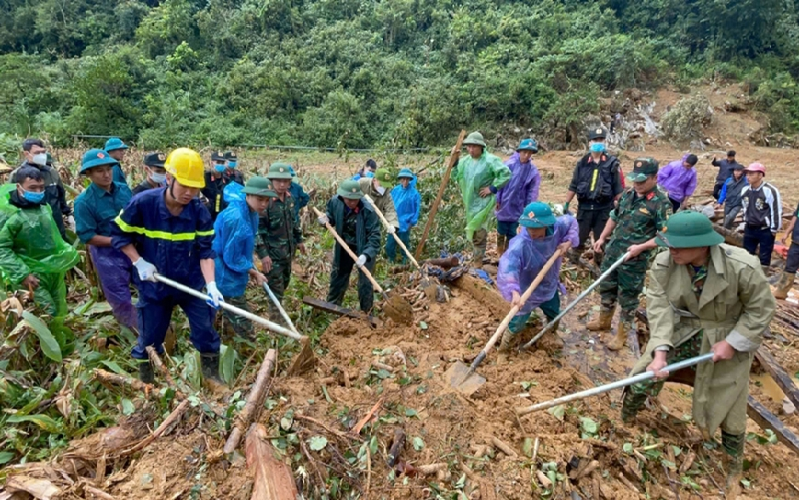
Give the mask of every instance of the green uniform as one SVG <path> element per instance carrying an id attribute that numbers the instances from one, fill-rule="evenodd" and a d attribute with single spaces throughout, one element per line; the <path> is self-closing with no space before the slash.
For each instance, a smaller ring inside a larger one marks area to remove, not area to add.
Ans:
<path id="1" fill-rule="evenodd" d="M 272 261 L 271 270 L 266 274 L 270 288 L 281 303 L 285 292 L 289 285 L 291 273 L 291 265 L 293 257 L 298 245 L 302 242 L 302 233 L 294 199 L 287 192 L 283 201 L 278 198 L 271 199 L 266 210 L 259 220 L 256 251 L 259 258 L 270 257 Z M 269 305 L 270 318 L 274 321 L 284 322 L 276 306 L 270 300 Z"/>
<path id="2" fill-rule="evenodd" d="M 601 269 L 603 273 L 615 262 L 624 255 L 631 245 L 644 243 L 652 238 L 663 228 L 672 212 L 671 205 L 666 195 L 656 187 L 646 195 L 640 196 L 631 187 L 622 195 L 616 208 L 611 212 L 610 218 L 617 224 L 607 246 Z M 629 328 L 632 323 L 635 310 L 639 304 L 639 297 L 644 287 L 647 265 L 651 252 L 645 252 L 616 268 L 599 286 L 603 311 L 612 313 L 618 300 L 622 311 L 621 320 Z"/>

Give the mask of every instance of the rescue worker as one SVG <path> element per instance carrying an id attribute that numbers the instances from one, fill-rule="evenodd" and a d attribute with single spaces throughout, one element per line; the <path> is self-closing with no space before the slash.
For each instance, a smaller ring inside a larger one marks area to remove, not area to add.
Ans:
<path id="1" fill-rule="evenodd" d="M 770 264 L 776 235 L 782 228 L 782 202 L 780 192 L 771 184 L 764 181 L 766 171 L 764 166 L 760 163 L 753 163 L 744 170 L 749 185 L 744 187 L 741 192 L 743 215 L 745 225 L 743 243 L 743 247 L 754 256 L 759 246 L 759 257 L 763 271 L 767 272 Z"/>
<path id="2" fill-rule="evenodd" d="M 785 299 L 792 287 L 794 282 L 796 272 L 799 267 L 799 228 L 796 224 L 797 217 L 799 216 L 799 205 L 798 205 L 781 240 L 781 245 L 786 245 L 789 234 L 791 238 L 791 245 L 788 252 L 784 267 L 774 293 L 774 297 L 778 299 Z"/>
<path id="3" fill-rule="evenodd" d="M 212 170 L 204 173 L 204 182 L 205 186 L 201 192 L 207 201 L 206 206 L 210 213 L 213 220 L 215 220 L 218 214 L 227 207 L 224 198 L 224 188 L 233 181 L 243 184 L 240 172 L 234 170 L 228 169 L 225 157 L 223 153 L 219 151 L 214 151 L 211 156 L 212 162 Z"/>
<path id="4" fill-rule="evenodd" d="M 228 180 L 226 185 L 230 183 L 231 180 L 243 186 L 245 185 L 243 173 L 238 168 L 238 162 L 237 155 L 232 151 L 226 151 L 224 154 L 226 168 L 225 173 Z"/>
<path id="5" fill-rule="evenodd" d="M 378 217 L 371 207 L 362 202 L 363 194 L 357 181 L 348 180 L 341 183 L 337 190 L 337 195 L 328 202 L 325 214 L 317 219 L 321 225 L 330 224 L 358 257 L 355 263 L 337 241 L 334 251 L 333 267 L 327 301 L 341 306 L 349 284 L 353 264 L 359 268 L 364 267 L 371 271 L 374 267 L 376 257 L 380 250 L 381 242 L 380 223 Z M 358 293 L 361 310 L 368 313 L 372 308 L 374 299 L 372 285 L 364 275 L 359 272 Z"/>
<path id="6" fill-rule="evenodd" d="M 399 230 L 395 233 L 410 251 L 410 230 L 417 225 L 421 207 L 421 196 L 415 186 L 416 179 L 410 169 L 402 168 L 397 177 L 399 184 L 392 189 L 391 196 L 399 225 Z M 387 237 L 386 244 L 386 254 L 390 262 L 396 262 L 397 244 L 393 237 Z M 407 257 L 403 251 L 401 261 L 403 264 L 407 261 Z"/>
<path id="7" fill-rule="evenodd" d="M 748 186 L 748 182 L 744 173 L 744 167 L 736 162 L 733 168 L 731 177 L 727 179 L 722 187 L 718 197 L 718 203 L 724 206 L 724 227 L 730 229 L 732 228 L 736 219 L 742 208 L 743 204 L 741 195 L 744 187 Z"/>
<path id="8" fill-rule="evenodd" d="M 280 303 L 290 283 L 293 257 L 298 248 L 304 255 L 305 251 L 298 214 L 294 207 L 296 202 L 289 192 L 291 181 L 290 165 L 278 162 L 271 165 L 267 176 L 276 195 L 270 200 L 259 222 L 258 231 L 259 236 L 256 249 L 270 288 Z M 272 321 L 283 324 L 284 320 L 275 304 L 269 301 L 269 314 Z"/>
<path id="9" fill-rule="evenodd" d="M 118 162 L 113 168 L 113 182 L 127 184 L 126 176 L 121 167 L 121 163 L 124 161 L 126 153 L 129 148 L 119 137 L 110 137 L 105 144 L 104 149 L 108 154 L 110 156 Z"/>
<path id="10" fill-rule="evenodd" d="M 76 250 L 63 240 L 53 219 L 51 210 L 45 199 L 45 176 L 41 169 L 28 165 L 24 165 L 15 171 L 17 183 L 0 186 L 0 265 L 7 284 L 16 289 L 32 291 L 35 303 L 47 314 L 55 318 L 64 318 L 67 314 L 65 273 L 79 262 L 79 256 Z"/>
<path id="11" fill-rule="evenodd" d="M 657 254 L 649 274 L 646 299 L 650 336 L 644 355 L 639 359 L 632 372 L 637 374 L 649 369 L 655 373 L 656 379 L 635 384 L 625 390 L 622 408 L 623 421 L 630 422 L 643 407 L 647 396 L 657 396 L 666 381 L 686 383 L 693 386 L 693 418 L 708 442 L 721 426 L 721 442 L 726 453 L 728 498 L 737 498 L 729 492 L 740 481 L 747 424 L 747 403 L 750 369 L 755 352 L 762 342 L 762 334 L 774 315 L 776 304 L 763 274 L 758 268 L 758 261 L 743 250 L 723 243 L 724 238 L 715 232 L 709 219 L 702 214 L 687 209 L 672 216 L 663 228 L 657 239 L 657 245 L 668 247 L 669 251 Z M 713 352 L 713 362 L 707 362 L 672 373 L 661 371 L 668 364 Z"/>
<path id="12" fill-rule="evenodd" d="M 576 195 L 578 201 L 577 216 L 580 242 L 577 251 L 581 252 L 591 233 L 597 238 L 602 234 L 606 226 L 610 213 L 623 191 L 619 159 L 607 153 L 605 142 L 607 131 L 601 126 L 591 130 L 588 134 L 589 144 L 589 152 L 576 164 L 564 204 L 564 211 L 568 211 L 570 203 Z"/>
<path id="13" fill-rule="evenodd" d="M 653 158 L 637 158 L 634 163 L 634 170 L 627 178 L 634 183 L 632 188 L 625 191 L 615 208 L 610 212 L 610 219 L 594 247 L 595 253 L 602 253 L 604 244 L 609 240 L 602 263 L 601 269 L 603 273 L 627 252 L 630 252 L 624 264 L 615 269 L 599 286 L 601 298 L 600 315 L 586 325 L 590 331 L 609 330 L 617 301 L 622 309 L 616 335 L 607 343 L 610 350 L 622 350 L 627 338 L 627 334 L 632 328 L 635 311 L 639 304 L 639 297 L 643 289 L 648 261 L 651 251 L 656 248 L 655 236 L 664 226 L 672 212 L 668 198 L 657 186 L 658 163 Z"/>
<path id="14" fill-rule="evenodd" d="M 117 160 L 109 156 L 107 152 L 99 149 L 91 149 L 84 154 L 80 172 L 91 180 L 91 184 L 75 199 L 76 234 L 81 241 L 86 244 L 99 277 L 101 287 L 116 319 L 122 325 L 133 331 L 138 333 L 138 318 L 136 310 L 132 303 L 130 288 L 132 264 L 128 257 L 112 246 L 112 223 L 133 196 L 127 184 L 113 181 L 113 167 L 117 164 Z"/>
<path id="15" fill-rule="evenodd" d="M 25 159 L 21 165 L 11 173 L 9 182 L 14 183 L 22 182 L 17 176 L 17 171 L 26 166 L 35 168 L 41 172 L 45 183 L 44 200 L 50 207 L 57 228 L 62 238 L 66 239 L 64 217 L 72 216 L 72 210 L 66 202 L 65 190 L 58 171 L 47 164 L 48 155 L 44 143 L 38 138 L 28 138 L 23 141 L 23 154 Z"/>
<path id="16" fill-rule="evenodd" d="M 165 186 L 166 178 L 166 171 L 164 168 L 164 164 L 166 157 L 164 153 L 156 152 L 145 155 L 143 160 L 146 176 L 145 180 L 132 190 L 133 196 L 147 190 Z"/>
<path id="17" fill-rule="evenodd" d="M 353 177 L 352 180 L 359 180 L 364 177 L 367 177 L 368 173 L 374 174 L 378 168 L 375 160 L 370 158 L 366 162 L 364 166 L 359 169 Z"/>
<path id="18" fill-rule="evenodd" d="M 496 199 L 497 235 L 497 251 L 500 256 L 507 250 L 510 240 L 516 236 L 520 218 L 526 205 L 538 200 L 541 178 L 538 170 L 531 160 L 533 154 L 537 153 L 538 149 L 537 142 L 533 139 L 523 139 L 512 156 L 505 163 L 511 173 L 510 181 L 497 191 Z"/>
<path id="19" fill-rule="evenodd" d="M 303 187 L 297 182 L 294 179 L 297 175 L 293 167 L 290 166 L 290 169 L 292 180 L 289 190 L 291 196 L 294 200 L 294 210 L 298 218 L 301 209 L 308 205 L 310 198 L 309 194 L 305 193 Z"/>
<path id="20" fill-rule="evenodd" d="M 522 296 L 541 271 L 548 260 L 560 249 L 565 251 L 579 244 L 578 225 L 575 218 L 568 214 L 556 218 L 551 209 L 546 203 L 535 201 L 524 207 L 519 222 L 523 229 L 510 243 L 508 250 L 500 257 L 497 279 L 498 288 L 504 299 L 510 302 L 512 306 L 519 305 Z M 559 276 L 563 258 L 559 258 L 545 275 L 543 280 L 513 318 L 504 332 L 499 350 L 504 352 L 508 351 L 514 336 L 524 330 L 533 311 L 537 308 L 541 309 L 549 322 L 560 313 L 560 285 Z M 562 341 L 557 337 L 557 324 L 553 330 L 556 344 L 562 345 Z"/>
<path id="21" fill-rule="evenodd" d="M 468 156 L 460 159 L 452 174 L 453 178 L 460 188 L 466 212 L 466 236 L 473 244 L 474 249 L 473 260 L 476 266 L 481 266 L 484 260 L 487 246 L 487 224 L 495 206 L 497 192 L 508 183 L 511 177 L 510 169 L 496 156 L 486 151 L 486 144 L 481 133 L 476 131 L 469 134 L 462 144 L 467 148 Z M 456 151 L 456 156 L 461 153 Z"/>
<path id="22" fill-rule="evenodd" d="M 386 229 L 389 235 L 398 231 L 400 226 L 391 192 L 386 186 L 390 186 L 394 182 L 394 177 L 389 169 L 380 168 L 376 170 L 373 177 L 364 176 L 358 182 L 363 193 L 370 196 L 380 211 L 381 211 L 391 227 Z M 383 227 L 382 223 L 379 227 Z"/>
<path id="23" fill-rule="evenodd" d="M 716 178 L 713 193 L 713 197 L 718 200 L 720 196 L 720 192 L 726 180 L 730 178 L 737 165 L 743 168 L 743 166 L 736 161 L 736 153 L 733 149 L 727 152 L 726 159 L 719 160 L 714 156 L 712 163 L 713 166 L 719 168 L 719 171 Z"/>
<path id="24" fill-rule="evenodd" d="M 139 337 L 131 355 L 139 361 L 139 375 L 143 382 L 152 383 L 155 377 L 146 352 L 146 346 L 154 346 L 158 354 L 163 353 L 163 343 L 174 307 L 179 305 L 189 320 L 191 342 L 200 353 L 203 377 L 213 385 L 221 383 L 219 372 L 220 337 L 213 327 L 215 310 L 224 299 L 215 282 L 213 239 L 213 222 L 208 211 L 197 197 L 204 184 L 204 170 L 202 158 L 197 152 L 187 148 L 178 148 L 171 152 L 166 158 L 167 187 L 148 190 L 133 198 L 115 220 L 112 230 L 112 246 L 126 254 L 135 267 L 134 282 L 138 289 Z M 156 281 L 156 273 L 201 292 L 205 284 L 208 297 L 207 302 Z"/>
<path id="25" fill-rule="evenodd" d="M 676 160 L 669 163 L 658 172 L 658 183 L 660 188 L 666 192 L 671 203 L 673 213 L 685 208 L 688 206 L 688 202 L 695 190 L 697 185 L 697 174 L 695 166 L 698 161 L 697 155 L 692 154 L 685 154 L 681 160 Z"/>
<path id="26" fill-rule="evenodd" d="M 263 177 L 252 177 L 243 188 L 237 183 L 233 183 L 225 189 L 225 197 L 228 204 L 227 208 L 220 213 L 214 224 L 214 239 L 212 247 L 215 253 L 215 280 L 227 303 L 249 312 L 245 294 L 246 286 L 249 280 L 254 280 L 259 288 L 268 281 L 266 277 L 253 266 L 253 254 L 258 237 L 259 215 L 264 213 L 271 200 L 277 196 L 269 180 Z M 223 309 L 223 315 L 229 322 L 236 336 L 245 339 L 254 340 L 252 321 Z"/>

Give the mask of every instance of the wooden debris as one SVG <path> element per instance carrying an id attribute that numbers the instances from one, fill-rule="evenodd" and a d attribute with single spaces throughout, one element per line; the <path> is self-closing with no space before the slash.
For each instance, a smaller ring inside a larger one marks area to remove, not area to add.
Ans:
<path id="1" fill-rule="evenodd" d="M 375 416 L 380 409 L 383 403 L 385 398 L 381 397 L 364 417 L 360 420 L 358 422 L 352 431 L 354 435 L 359 435 L 365 425 L 371 421 Z"/>
<path id="2" fill-rule="evenodd" d="M 517 458 L 518 454 L 513 450 L 513 448 L 493 435 L 490 439 L 490 444 L 496 448 L 501 451 L 506 455 L 512 458 Z"/>
<path id="3" fill-rule="evenodd" d="M 686 473 L 690 469 L 694 462 L 696 455 L 693 451 L 691 451 L 685 455 L 682 463 L 679 469 L 679 472 L 681 475 Z"/>
<path id="4" fill-rule="evenodd" d="M 423 465 L 414 468 L 414 471 L 419 474 L 426 475 L 436 474 L 440 471 L 447 470 L 447 463 L 433 463 L 435 464 Z"/>
<path id="5" fill-rule="evenodd" d="M 356 311 L 342 307 L 332 303 L 323 301 L 306 295 L 302 299 L 304 304 L 326 312 L 357 319 L 367 320 L 373 327 L 379 326 L 377 318 L 367 315 L 360 311 Z"/>
<path id="6" fill-rule="evenodd" d="M 154 368 L 158 370 L 166 380 L 169 387 L 177 391 L 176 385 L 174 380 L 171 375 L 168 369 L 164 364 L 157 352 L 153 346 L 147 346 L 146 349 L 147 354 Z"/>
<path id="7" fill-rule="evenodd" d="M 132 447 L 119 453 L 119 456 L 127 456 L 143 449 L 162 435 L 187 411 L 190 405 L 188 400 L 183 400 L 173 411 L 159 426 L 153 433 Z"/>
<path id="8" fill-rule="evenodd" d="M 619 472 L 618 477 L 621 482 L 629 489 L 637 494 L 640 493 L 638 489 L 625 477 L 623 473 Z"/>
<path id="9" fill-rule="evenodd" d="M 387 463 L 391 468 L 397 463 L 399 456 L 403 449 L 405 444 L 406 439 L 406 435 L 404 431 L 400 428 L 394 429 L 394 434 L 391 446 L 389 450 Z"/>
<path id="10" fill-rule="evenodd" d="M 246 463 L 255 478 L 252 493 L 251 500 L 281 500 L 297 498 L 299 494 L 293 478 L 290 467 L 275 457 L 276 452 L 268 440 L 268 435 L 265 427 L 260 423 L 252 425 L 246 436 Z"/>
<path id="11" fill-rule="evenodd" d="M 124 387 L 147 394 L 153 391 L 154 387 L 153 385 L 144 383 L 139 380 L 130 377 L 109 372 L 99 368 L 95 368 L 93 372 L 94 379 L 101 383 L 107 387 L 114 385 Z"/>
<path id="12" fill-rule="evenodd" d="M 245 431 L 249 427 L 252 422 L 256 421 L 263 406 L 264 402 L 271 379 L 272 372 L 274 371 L 277 359 L 277 352 L 273 349 L 269 349 L 260 367 L 254 384 L 248 395 L 245 405 L 235 419 L 233 428 L 223 448 L 224 453 L 228 454 L 233 452 L 238 446 Z"/>
<path id="13" fill-rule="evenodd" d="M 754 353 L 757 359 L 765 370 L 770 374 L 773 379 L 782 390 L 785 395 L 794 405 L 799 407 L 799 390 L 794 383 L 792 378 L 778 362 L 774 358 L 766 346 L 762 346 Z"/>
<path id="14" fill-rule="evenodd" d="M 42 479 L 21 475 L 9 476 L 5 485 L 6 491 L 11 493 L 20 492 L 28 493 L 35 498 L 41 500 L 54 500 L 60 497 L 63 493 L 62 489 L 55 485 L 50 481 L 46 479 Z"/>
<path id="15" fill-rule="evenodd" d="M 539 482 L 540 482 L 544 489 L 548 489 L 552 487 L 552 483 L 551 480 L 541 471 L 539 469 L 536 473 L 536 476 Z"/>
<path id="16" fill-rule="evenodd" d="M 598 461 L 594 460 L 589 463 L 586 467 L 576 474 L 575 480 L 579 480 L 589 475 L 595 471 L 600 465 Z"/>
<path id="17" fill-rule="evenodd" d="M 769 429 L 774 432 L 778 440 L 796 454 L 799 455 L 799 438 L 784 425 L 781 420 L 772 413 L 750 395 L 748 398 L 748 416 L 764 429 Z"/>

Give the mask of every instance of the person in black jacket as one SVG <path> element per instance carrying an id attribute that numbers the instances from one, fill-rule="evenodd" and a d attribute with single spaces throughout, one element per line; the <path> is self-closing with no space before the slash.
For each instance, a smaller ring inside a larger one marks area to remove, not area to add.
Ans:
<path id="1" fill-rule="evenodd" d="M 133 195 L 152 189 L 166 186 L 166 175 L 165 164 L 166 154 L 159 152 L 154 152 L 144 156 L 144 164 L 147 175 L 146 179 L 132 190 Z"/>
<path id="2" fill-rule="evenodd" d="M 736 153 L 733 149 L 727 152 L 727 159 L 718 160 L 715 156 L 712 161 L 712 166 L 719 168 L 719 171 L 716 178 L 713 193 L 713 197 L 717 200 L 719 199 L 721 191 L 726 181 L 732 176 L 732 172 L 738 167 L 743 168 L 736 160 Z"/>
<path id="3" fill-rule="evenodd" d="M 604 229 L 615 201 L 619 198 L 623 191 L 619 159 L 607 153 L 605 147 L 607 132 L 603 127 L 598 127 L 589 131 L 589 152 L 576 164 L 563 209 L 567 211 L 570 203 L 576 195 L 578 201 L 577 218 L 579 225 L 579 240 L 578 252 L 582 250 L 592 230 L 595 238 L 598 240 Z"/>

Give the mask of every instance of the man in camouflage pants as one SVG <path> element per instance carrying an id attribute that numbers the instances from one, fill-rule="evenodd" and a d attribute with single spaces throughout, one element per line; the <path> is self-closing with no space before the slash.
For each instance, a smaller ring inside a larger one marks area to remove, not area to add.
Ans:
<path id="1" fill-rule="evenodd" d="M 657 247 L 654 237 L 664 226 L 672 211 L 669 199 L 657 186 L 658 162 L 651 158 L 637 158 L 634 164 L 634 170 L 628 177 L 634 184 L 633 188 L 626 190 L 620 199 L 599 239 L 595 242 L 594 251 L 600 254 L 606 241 L 610 238 L 601 269 L 603 273 L 627 252 L 630 252 L 624 264 L 615 269 L 600 285 L 601 305 L 600 316 L 588 323 L 587 328 L 592 331 L 609 330 L 617 301 L 621 307 L 621 315 L 616 335 L 608 344 L 610 350 L 621 350 L 626 342 L 627 333 L 632 327 L 635 311 L 639 304 L 639 298 L 644 286 L 648 261 L 652 250 Z"/>
<path id="2" fill-rule="evenodd" d="M 299 218 L 294 208 L 295 201 L 289 193 L 292 178 L 290 165 L 283 163 L 274 163 L 270 167 L 267 177 L 271 182 L 277 197 L 272 199 L 260 220 L 258 230 L 259 236 L 256 252 L 262 263 L 263 272 L 266 273 L 268 284 L 277 299 L 282 303 L 283 296 L 290 282 L 292 261 L 296 248 L 305 253 Z M 270 300 L 269 305 L 270 319 L 281 324 L 285 323 L 277 307 Z"/>

